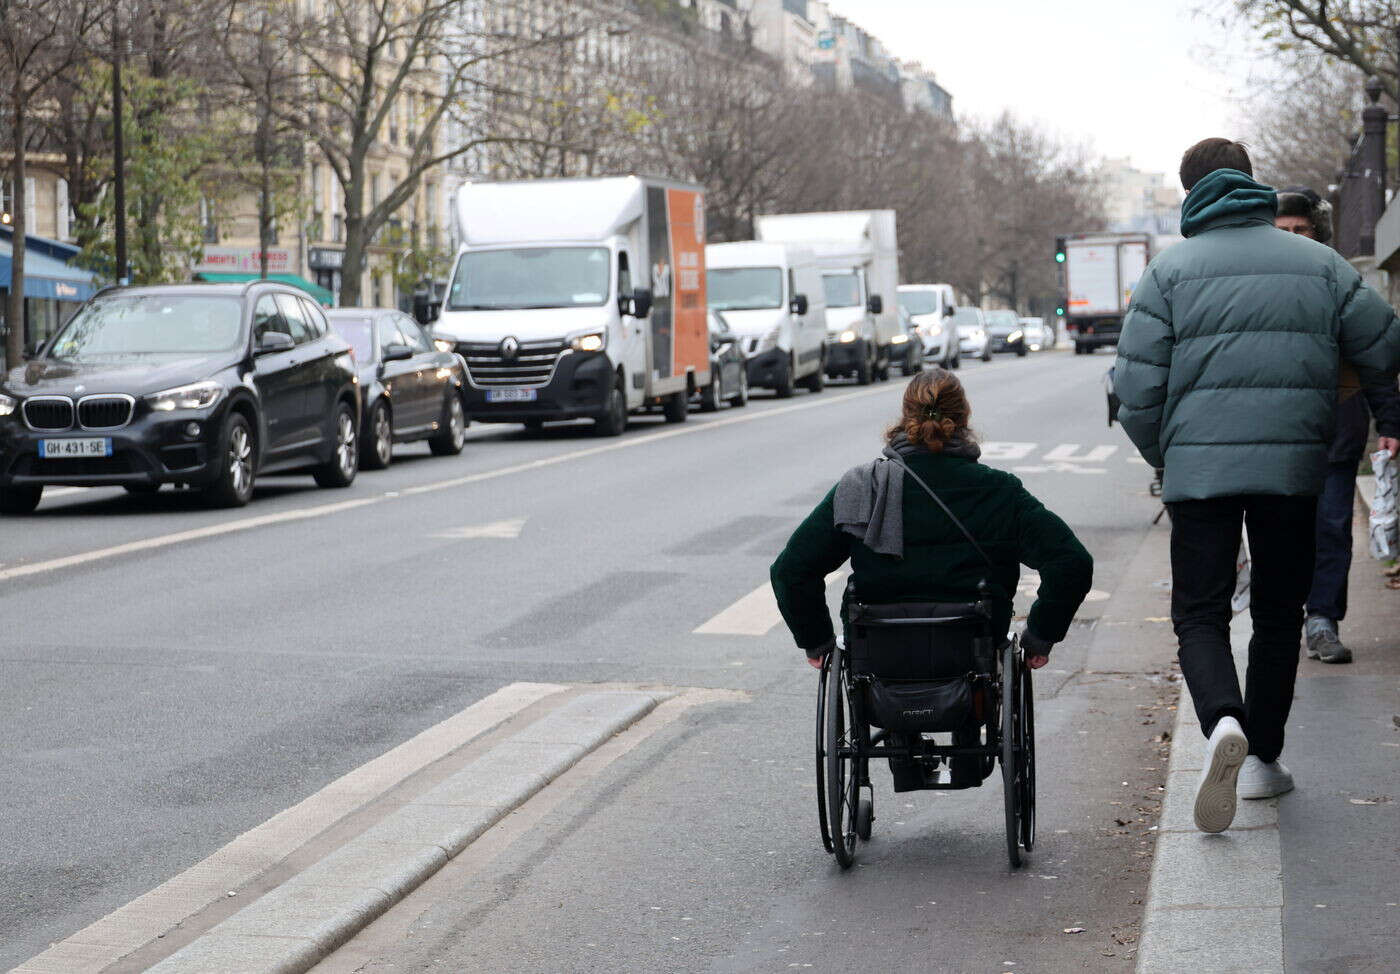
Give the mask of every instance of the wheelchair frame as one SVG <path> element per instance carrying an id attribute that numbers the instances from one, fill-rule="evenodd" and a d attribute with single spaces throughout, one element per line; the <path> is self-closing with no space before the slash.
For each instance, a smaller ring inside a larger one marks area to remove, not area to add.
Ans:
<path id="1" fill-rule="evenodd" d="M 873 789 L 869 777 L 870 759 L 905 758 L 934 764 L 952 757 L 977 757 L 983 761 L 983 778 L 989 775 L 994 761 L 1002 766 L 1007 852 L 1012 869 L 1022 866 L 1022 851 L 1031 852 L 1035 837 L 1035 773 L 1032 680 L 1017 638 L 1013 636 L 993 659 L 995 672 L 973 675 L 988 692 L 985 698 L 992 711 L 976 724 L 980 734 L 985 728 L 986 744 L 955 746 L 924 742 L 922 749 L 892 745 L 888 740 L 890 732 L 873 728 L 863 712 L 867 675 L 852 675 L 848 650 L 840 639 L 824 661 L 819 682 L 816 733 L 816 770 L 819 819 L 824 846 L 845 870 L 854 863 L 857 842 L 870 839 L 874 815 Z M 861 621 L 863 626 L 933 626 L 972 621 L 990 624 L 991 608 L 985 598 L 958 615 Z M 926 791 L 967 787 L 936 783 L 924 786 Z"/>

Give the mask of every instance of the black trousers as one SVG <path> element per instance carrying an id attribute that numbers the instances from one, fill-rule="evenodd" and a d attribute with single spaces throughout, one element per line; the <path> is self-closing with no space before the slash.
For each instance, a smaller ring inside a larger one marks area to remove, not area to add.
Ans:
<path id="1" fill-rule="evenodd" d="M 1192 695 L 1203 732 L 1209 736 L 1220 716 L 1233 715 L 1241 722 L 1249 741 L 1250 753 L 1269 763 L 1282 752 L 1285 725 L 1291 705 L 1298 666 L 1304 609 L 1313 578 L 1317 498 L 1250 495 L 1171 503 L 1172 614 L 1183 675 Z M 1246 690 L 1242 696 L 1229 644 L 1231 604 L 1242 522 L 1248 534 L 1252 562 L 1250 608 L 1254 631 L 1249 645 Z"/>
<path id="2" fill-rule="evenodd" d="M 1344 619 L 1347 610 L 1348 578 L 1352 560 L 1352 528 L 1358 457 L 1341 463 L 1329 463 L 1323 494 L 1319 498 L 1316 522 L 1316 557 L 1307 611 L 1336 621 Z"/>

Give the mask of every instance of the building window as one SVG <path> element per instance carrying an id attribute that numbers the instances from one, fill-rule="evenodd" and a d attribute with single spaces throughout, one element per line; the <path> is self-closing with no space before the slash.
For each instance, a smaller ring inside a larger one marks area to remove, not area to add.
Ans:
<path id="1" fill-rule="evenodd" d="M 68 240 L 71 234 L 72 216 L 71 204 L 69 197 L 69 185 L 66 179 L 59 179 L 56 184 L 55 191 L 55 237 L 60 240 Z"/>
<path id="2" fill-rule="evenodd" d="M 213 208 L 207 197 L 201 197 L 199 207 L 199 215 L 202 232 L 202 241 L 207 244 L 214 244 L 218 242 L 218 229 Z"/>

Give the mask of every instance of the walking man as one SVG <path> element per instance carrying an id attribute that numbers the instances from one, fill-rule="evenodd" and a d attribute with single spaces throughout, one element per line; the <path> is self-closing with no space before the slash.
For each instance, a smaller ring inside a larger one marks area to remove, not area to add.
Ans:
<path id="1" fill-rule="evenodd" d="M 1343 362 L 1338 399 L 1335 432 L 1328 450 L 1326 476 L 1319 500 L 1316 524 L 1316 556 L 1304 630 L 1308 656 L 1326 663 L 1351 663 L 1353 653 L 1340 639 L 1338 624 L 1346 615 L 1349 571 L 1352 557 L 1352 524 L 1355 501 L 1355 476 L 1368 440 L 1371 412 L 1375 415 L 1379 447 L 1400 457 L 1400 388 L 1394 382 L 1361 388 L 1354 369 Z M 1307 187 L 1292 187 L 1280 191 L 1275 225 L 1279 228 L 1326 244 L 1331 238 L 1331 207 Z"/>
<path id="2" fill-rule="evenodd" d="M 1173 618 L 1182 670 L 1209 743 L 1193 812 L 1202 831 L 1221 832 L 1233 821 L 1238 794 L 1262 799 L 1292 788 L 1290 772 L 1279 761 L 1297 670 L 1304 608 L 1313 576 L 1315 519 L 1332 435 L 1340 361 L 1350 362 L 1366 386 L 1393 380 L 1400 362 L 1400 320 L 1338 253 L 1302 235 L 1281 233 L 1274 226 L 1278 196 L 1256 180 L 1244 146 L 1217 138 L 1202 141 L 1185 152 L 1179 173 L 1186 195 L 1180 226 L 1185 239 L 1154 259 L 1141 278 L 1125 320 L 1115 370 L 1115 390 L 1122 402 L 1118 418 L 1148 464 L 1165 469 L 1162 494 L 1172 516 Z M 1253 568 L 1250 610 L 1253 624 L 1245 691 L 1239 687 L 1229 641 L 1230 605 L 1242 522 L 1249 539 Z"/>

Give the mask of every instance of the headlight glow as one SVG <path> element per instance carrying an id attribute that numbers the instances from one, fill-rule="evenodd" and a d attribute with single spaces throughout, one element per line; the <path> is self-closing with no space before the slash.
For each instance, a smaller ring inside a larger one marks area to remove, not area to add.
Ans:
<path id="1" fill-rule="evenodd" d="M 605 338 L 602 333 L 596 332 L 573 337 L 571 345 L 574 351 L 583 352 L 599 352 L 605 347 Z"/>
<path id="2" fill-rule="evenodd" d="M 856 332 L 848 329 L 839 333 L 838 340 L 842 343 L 851 343 L 855 341 L 857 337 Z"/>
<path id="3" fill-rule="evenodd" d="M 0 393 L 0 416 L 7 416 L 12 414 L 18 406 L 18 400 L 12 397 Z"/>
<path id="4" fill-rule="evenodd" d="M 205 380 L 165 390 L 145 397 L 153 411 L 172 411 L 178 409 L 204 409 L 212 406 L 222 397 L 224 390 L 221 384 L 212 380 Z"/>
<path id="5" fill-rule="evenodd" d="M 450 340 L 439 338 L 434 338 L 433 343 L 437 351 L 443 353 L 452 353 L 455 349 L 455 344 Z"/>
<path id="6" fill-rule="evenodd" d="M 907 343 L 909 339 L 908 334 L 900 333 L 893 336 L 891 340 L 891 344 L 900 344 Z"/>
<path id="7" fill-rule="evenodd" d="M 1021 340 L 1023 337 L 1023 331 L 1018 330 L 1008 334 L 1006 341 L 1009 343 L 1014 343 Z"/>

